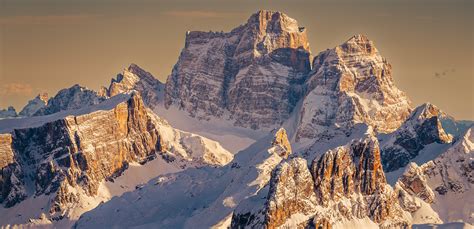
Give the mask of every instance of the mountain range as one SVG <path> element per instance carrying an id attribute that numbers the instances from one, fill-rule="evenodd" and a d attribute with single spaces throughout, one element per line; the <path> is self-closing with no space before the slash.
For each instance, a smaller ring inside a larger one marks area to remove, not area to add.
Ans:
<path id="1" fill-rule="evenodd" d="M 78 85 L 63 89 L 51 98 L 42 93 L 33 99 L 18 113 L 11 107 L 0 111 L 0 223 L 4 227 L 15 226 L 57 228 L 374 228 L 423 228 L 435 225 L 458 228 L 470 228 L 474 223 L 474 160 L 474 122 L 457 120 L 430 103 L 414 106 L 406 94 L 396 87 L 392 74 L 392 66 L 380 53 L 373 42 L 363 35 L 355 35 L 339 45 L 313 56 L 310 50 L 305 27 L 282 12 L 261 10 L 250 16 L 246 23 L 228 32 L 187 31 L 184 47 L 166 82 L 162 82 L 134 63 L 97 91 Z"/>

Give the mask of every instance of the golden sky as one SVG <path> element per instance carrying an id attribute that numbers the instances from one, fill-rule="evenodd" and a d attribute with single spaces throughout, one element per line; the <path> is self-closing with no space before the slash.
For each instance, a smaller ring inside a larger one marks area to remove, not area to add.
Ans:
<path id="1" fill-rule="evenodd" d="M 373 41 L 381 53 L 392 64 L 394 80 L 400 89 L 406 92 L 415 106 L 428 101 L 457 118 L 474 120 L 474 36 L 474 1 L 470 0 L 328 0 L 320 1 L 284 0 L 262 1 L 248 0 L 240 1 L 218 0 L 164 0 L 158 1 L 144 0 L 58 1 L 46 0 L 0 0 L 0 109 L 12 104 L 19 110 L 39 92 L 47 92 L 52 96 L 59 90 L 77 83 L 93 89 L 109 84 L 110 79 L 131 63 L 137 63 L 163 82 L 170 73 L 184 44 L 185 32 L 189 30 L 226 31 L 246 22 L 247 18 L 259 9 L 279 10 L 298 20 L 299 24 L 307 28 L 311 49 L 314 54 L 342 43 L 355 34 L 365 34 Z"/>

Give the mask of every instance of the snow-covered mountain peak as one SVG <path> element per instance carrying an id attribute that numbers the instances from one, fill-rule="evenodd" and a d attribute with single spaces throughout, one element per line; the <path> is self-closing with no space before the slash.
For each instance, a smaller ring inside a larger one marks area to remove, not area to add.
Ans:
<path id="1" fill-rule="evenodd" d="M 166 83 L 165 104 L 167 108 L 173 105 L 188 112 L 192 117 L 208 120 L 212 117 L 227 119 L 233 122 L 237 126 L 255 129 L 277 127 L 288 118 L 303 94 L 303 84 L 310 69 L 310 53 L 306 31 L 298 25 L 296 21 L 279 12 L 269 11 L 260 11 L 250 17 L 247 23 L 236 28 L 229 32 L 213 32 L 191 31 L 186 34 L 186 42 L 178 61 Z"/>
<path id="2" fill-rule="evenodd" d="M 34 116 L 48 115 L 59 112 L 65 110 L 70 110 L 79 109 L 87 106 L 94 105 L 98 104 L 106 99 L 106 98 L 100 95 L 96 92 L 78 84 L 72 85 L 72 87 L 60 90 L 54 97 L 50 98 L 45 106 L 37 110 L 33 115 Z"/>
<path id="3" fill-rule="evenodd" d="M 313 59 L 313 68 L 307 81 L 307 94 L 303 101 L 300 124 L 296 139 L 333 136 L 338 131 L 348 135 L 355 123 L 365 123 L 373 127 L 375 131 L 385 133 L 395 131 L 406 119 L 411 111 L 411 103 L 406 94 L 397 88 L 393 81 L 391 73 L 391 66 L 380 54 L 370 40 L 361 35 L 356 35 L 344 43 L 334 48 L 322 52 Z"/>
<path id="4" fill-rule="evenodd" d="M 411 133 L 415 133 L 416 132 L 420 134 L 427 135 L 432 134 L 435 138 L 444 143 L 449 143 L 453 140 L 453 136 L 446 133 L 442 125 L 441 119 L 449 116 L 446 114 L 437 107 L 429 103 L 425 103 L 416 108 L 412 113 L 412 114 L 405 122 L 397 131 L 398 132 L 407 131 Z"/>
<path id="5" fill-rule="evenodd" d="M 34 115 L 38 110 L 46 106 L 48 102 L 49 97 L 48 93 L 44 92 L 39 94 L 33 99 L 27 102 L 29 103 L 20 111 L 19 115 L 22 116 L 26 116 L 26 117 Z"/>
<path id="6" fill-rule="evenodd" d="M 413 112 L 413 115 L 409 118 L 411 119 L 415 119 L 419 120 L 426 119 L 437 116 L 439 117 L 443 116 L 447 116 L 446 114 L 437 107 L 434 105 L 430 103 L 424 103 L 416 108 Z"/>
<path id="7" fill-rule="evenodd" d="M 247 26 L 256 26 L 261 33 L 277 33 L 285 31 L 291 33 L 301 33 L 305 32 L 304 27 L 300 27 L 295 19 L 292 18 L 281 12 L 277 11 L 264 10 L 260 10 L 254 14 L 249 18 L 247 22 Z"/>
<path id="8" fill-rule="evenodd" d="M 385 171 L 394 171 L 407 165 L 410 160 L 417 158 L 418 162 L 423 163 L 434 158 L 449 144 L 453 141 L 454 137 L 446 132 L 442 125 L 442 121 L 447 115 L 435 106 L 429 103 L 426 103 L 416 108 L 405 122 L 395 131 L 389 134 L 382 136 L 383 142 L 381 147 L 382 153 L 382 157 Z M 430 153 L 426 150 L 429 149 Z"/>
<path id="9" fill-rule="evenodd" d="M 135 90 L 139 91 L 142 96 L 144 101 L 148 106 L 153 108 L 159 104 L 163 97 L 164 85 L 150 73 L 146 71 L 137 65 L 132 63 L 128 68 L 124 69 L 122 73 L 118 74 L 116 78 L 111 80 L 111 82 L 107 90 L 107 95 L 110 97 L 122 93 L 127 93 L 128 91 Z"/>

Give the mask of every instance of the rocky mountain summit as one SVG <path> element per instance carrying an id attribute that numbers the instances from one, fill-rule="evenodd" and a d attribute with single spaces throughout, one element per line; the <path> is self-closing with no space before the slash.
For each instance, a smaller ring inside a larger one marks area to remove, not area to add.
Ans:
<path id="1" fill-rule="evenodd" d="M 163 96 L 164 90 L 164 86 L 161 82 L 148 72 L 147 72 L 135 64 L 132 64 L 120 74 L 117 75 L 116 79 L 112 79 L 108 89 L 103 88 L 104 94 L 110 97 L 114 96 L 121 93 L 126 93 L 132 90 L 139 91 L 143 99 L 144 103 L 148 106 L 152 108 L 161 102 Z"/>
<path id="2" fill-rule="evenodd" d="M 306 32 L 295 20 L 280 12 L 266 11 L 262 10 L 251 16 L 245 24 L 234 29 L 230 33 L 192 31 L 187 33 L 185 46 L 166 84 L 165 102 L 167 106 L 175 105 L 197 118 L 206 119 L 213 117 L 226 117 L 234 121 L 235 125 L 257 129 L 261 127 L 271 127 L 282 122 L 287 119 L 303 93 L 302 85 L 307 74 L 310 70 L 310 53 Z"/>
<path id="3" fill-rule="evenodd" d="M 431 144 L 450 144 L 453 140 L 453 136 L 447 134 L 443 128 L 441 120 L 444 113 L 432 104 L 426 103 L 416 108 L 407 120 L 403 123 L 401 127 L 387 136 L 385 136 L 382 148 L 382 160 L 384 164 L 384 169 L 389 172 L 406 166 L 410 161 L 412 159 L 418 156 L 421 150 Z"/>
<path id="4" fill-rule="evenodd" d="M 33 99 L 29 101 L 28 102 L 26 106 L 20 111 L 19 116 L 26 117 L 33 116 L 39 110 L 43 108 L 48 104 L 48 100 L 49 98 L 47 93 L 43 93 L 39 94 Z"/>
<path id="5" fill-rule="evenodd" d="M 303 104 L 300 113 L 300 122 L 297 133 L 297 139 L 326 138 L 333 137 L 338 131 L 348 135 L 355 123 L 365 123 L 371 125 L 377 132 L 390 132 L 396 129 L 401 125 L 411 112 L 410 102 L 404 93 L 399 90 L 394 84 L 391 71 L 391 66 L 375 47 L 373 42 L 363 35 L 355 35 L 344 43 L 334 48 L 322 52 L 313 59 L 313 68 L 307 81 L 307 95 L 303 100 Z"/>

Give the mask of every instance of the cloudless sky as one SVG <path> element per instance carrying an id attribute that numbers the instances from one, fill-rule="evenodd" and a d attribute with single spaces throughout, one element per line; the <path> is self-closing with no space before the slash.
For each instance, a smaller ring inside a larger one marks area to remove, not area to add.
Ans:
<path id="1" fill-rule="evenodd" d="M 246 22 L 249 16 L 260 9 L 279 10 L 298 20 L 299 24 L 306 27 L 313 55 L 342 43 L 355 34 L 365 34 L 373 41 L 381 53 L 392 64 L 395 83 L 399 88 L 407 93 L 415 106 L 425 102 L 431 102 L 456 118 L 474 120 L 474 39 L 474 1 L 468 0 L 353 0 L 315 0 L 311 1 L 291 0 L 256 1 L 252 0 L 237 1 L 219 0 L 164 0 L 158 1 L 136 0 L 68 1 L 56 0 L 0 0 L 0 109 L 13 104 L 18 111 L 32 98 L 42 91 L 53 95 L 59 90 L 77 83 L 93 89 L 109 84 L 110 79 L 131 63 L 136 63 L 164 82 L 171 71 L 184 45 L 185 32 L 189 30 L 226 31 Z"/>

